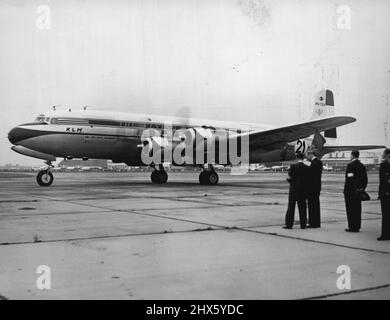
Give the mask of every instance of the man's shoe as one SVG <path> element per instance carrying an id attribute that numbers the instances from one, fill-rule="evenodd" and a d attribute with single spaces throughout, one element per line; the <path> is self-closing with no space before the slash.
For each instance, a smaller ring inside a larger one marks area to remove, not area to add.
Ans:
<path id="1" fill-rule="evenodd" d="M 358 233 L 360 231 L 358 230 L 345 229 L 346 232 Z"/>
<path id="2" fill-rule="evenodd" d="M 386 237 L 380 236 L 380 237 L 376 239 L 379 241 L 386 241 L 390 240 L 390 237 Z"/>
<path id="3" fill-rule="evenodd" d="M 307 225 L 307 228 L 320 228 L 320 226 L 317 226 Z"/>
<path id="4" fill-rule="evenodd" d="M 283 229 L 292 229 L 292 227 L 287 226 L 283 226 Z"/>

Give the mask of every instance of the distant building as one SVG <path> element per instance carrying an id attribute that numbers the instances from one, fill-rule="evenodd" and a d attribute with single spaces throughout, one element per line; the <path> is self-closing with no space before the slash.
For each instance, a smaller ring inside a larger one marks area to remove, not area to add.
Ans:
<path id="1" fill-rule="evenodd" d="M 62 169 L 71 169 L 83 171 L 90 171 L 103 170 L 108 168 L 107 160 L 96 159 L 80 160 L 73 159 L 71 160 L 62 160 L 59 164 L 58 166 Z"/>
<path id="2" fill-rule="evenodd" d="M 322 159 L 324 165 L 333 169 L 333 171 L 344 171 L 347 165 L 350 161 L 350 157 L 351 151 L 342 151 L 340 152 L 336 152 L 325 155 Z M 367 169 L 372 169 L 378 166 L 380 163 L 381 156 L 380 153 L 374 152 L 364 151 L 360 151 L 360 160 L 365 166 L 366 164 Z"/>
<path id="3" fill-rule="evenodd" d="M 124 171 L 129 171 L 132 169 L 124 163 L 114 163 L 111 161 L 107 161 L 107 166 L 108 170 L 113 171 L 121 172 Z"/>
<path id="4" fill-rule="evenodd" d="M 8 163 L 3 166 L 0 166 L 0 171 L 33 171 L 33 167 L 31 166 L 22 165 L 16 164 Z"/>

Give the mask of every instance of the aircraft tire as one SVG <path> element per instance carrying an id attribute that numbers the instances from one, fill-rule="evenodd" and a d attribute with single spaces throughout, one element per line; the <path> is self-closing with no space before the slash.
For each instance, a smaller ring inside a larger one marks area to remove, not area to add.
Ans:
<path id="1" fill-rule="evenodd" d="M 154 183 L 158 183 L 158 175 L 156 170 L 154 170 L 151 174 L 151 181 Z"/>
<path id="2" fill-rule="evenodd" d="M 160 170 L 159 172 L 158 170 L 158 183 L 163 184 L 167 182 L 168 178 L 168 174 L 164 171 Z"/>
<path id="3" fill-rule="evenodd" d="M 202 185 L 207 185 L 208 183 L 207 184 L 208 178 L 208 172 L 206 171 L 202 171 L 199 175 L 199 183 Z"/>
<path id="4" fill-rule="evenodd" d="M 151 174 L 151 178 L 152 182 L 158 184 L 162 184 L 166 183 L 168 179 L 168 175 L 165 171 L 159 170 L 154 170 Z"/>
<path id="5" fill-rule="evenodd" d="M 43 187 L 47 187 L 51 185 L 53 183 L 54 179 L 53 175 L 50 171 L 46 170 L 41 170 L 43 171 L 38 172 L 36 179 L 38 184 Z"/>
<path id="6" fill-rule="evenodd" d="M 210 185 L 214 185 L 218 184 L 219 178 L 217 173 L 213 171 L 208 174 L 208 184 Z"/>

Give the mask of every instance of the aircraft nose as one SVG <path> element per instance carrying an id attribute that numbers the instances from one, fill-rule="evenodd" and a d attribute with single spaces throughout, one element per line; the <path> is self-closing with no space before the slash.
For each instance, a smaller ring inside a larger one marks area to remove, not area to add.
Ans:
<path id="1" fill-rule="evenodd" d="M 8 134 L 8 138 L 11 143 L 14 144 L 15 144 L 20 141 L 24 139 L 23 129 L 20 128 L 20 127 L 16 127 L 12 129 L 11 130 Z"/>

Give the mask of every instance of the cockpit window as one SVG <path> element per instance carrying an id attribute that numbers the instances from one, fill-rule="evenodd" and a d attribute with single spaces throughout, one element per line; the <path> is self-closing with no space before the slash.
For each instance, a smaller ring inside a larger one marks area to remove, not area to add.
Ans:
<path id="1" fill-rule="evenodd" d="M 35 122 L 45 122 L 45 116 L 43 115 L 38 116 L 35 120 Z"/>

